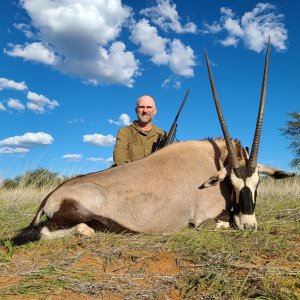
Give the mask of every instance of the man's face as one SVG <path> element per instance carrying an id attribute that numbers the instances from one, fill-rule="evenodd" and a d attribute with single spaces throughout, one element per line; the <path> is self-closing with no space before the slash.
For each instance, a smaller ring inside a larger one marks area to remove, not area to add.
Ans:
<path id="1" fill-rule="evenodd" d="M 151 122 L 153 118 L 157 111 L 155 107 L 155 103 L 153 99 L 151 97 L 147 96 L 141 96 L 139 100 L 136 108 L 136 112 L 138 119 L 139 122 L 143 124 L 147 124 Z"/>

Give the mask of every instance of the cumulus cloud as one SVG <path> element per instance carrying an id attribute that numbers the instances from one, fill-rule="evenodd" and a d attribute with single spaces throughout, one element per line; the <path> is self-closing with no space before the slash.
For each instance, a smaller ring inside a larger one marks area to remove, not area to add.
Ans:
<path id="1" fill-rule="evenodd" d="M 12 89 L 22 91 L 27 90 L 28 87 L 27 86 L 24 81 L 20 82 L 16 82 L 12 80 L 4 78 L 0 78 L 0 90 L 7 89 Z"/>
<path id="2" fill-rule="evenodd" d="M 61 157 L 64 159 L 65 159 L 73 161 L 77 161 L 82 159 L 82 154 L 66 154 Z"/>
<path id="3" fill-rule="evenodd" d="M 195 65 L 195 57 L 192 49 L 188 46 L 183 45 L 181 41 L 177 39 L 176 39 L 172 42 L 171 47 L 171 53 L 169 59 L 169 64 L 174 73 L 182 76 L 189 77 L 194 76 L 193 68 Z"/>
<path id="4" fill-rule="evenodd" d="M 56 107 L 60 105 L 59 104 L 56 100 L 50 100 L 46 97 L 43 95 L 42 95 L 29 91 L 27 94 L 28 103 L 27 104 L 27 108 L 32 111 L 36 113 L 45 113 L 46 111 L 46 109 L 52 110 Z"/>
<path id="5" fill-rule="evenodd" d="M 139 50 L 143 54 L 152 56 L 152 61 L 158 64 L 162 63 L 167 63 L 168 59 L 167 60 L 166 45 L 170 39 L 163 38 L 158 35 L 156 27 L 150 25 L 148 20 L 143 19 L 138 22 L 132 27 L 131 38 L 134 43 L 141 46 Z"/>
<path id="6" fill-rule="evenodd" d="M 139 51 L 144 54 L 151 56 L 151 61 L 158 65 L 168 65 L 172 71 L 176 74 L 186 77 L 190 77 L 194 76 L 193 68 L 195 65 L 195 56 L 193 51 L 191 47 L 184 45 L 179 39 L 174 39 L 172 42 L 168 39 L 161 38 L 158 34 L 156 28 L 150 25 L 148 20 L 143 19 L 132 26 L 132 33 L 131 38 L 134 43 L 141 46 L 140 47 Z"/>
<path id="7" fill-rule="evenodd" d="M 141 74 L 141 63 L 136 57 L 139 53 L 132 50 L 122 41 L 118 40 L 124 28 L 132 30 L 131 39 L 135 44 L 140 46 L 139 52 L 149 56 L 152 62 L 157 65 L 165 65 L 169 67 L 179 75 L 192 74 L 192 65 L 178 62 L 184 65 L 184 71 L 178 72 L 178 68 L 174 65 L 175 55 L 172 51 L 171 41 L 158 35 L 156 27 L 150 26 L 148 20 L 143 19 L 139 22 L 135 22 L 132 9 L 124 4 L 119 0 L 78 0 L 74 1 L 66 0 L 55 1 L 47 0 L 20 0 L 20 3 L 30 18 L 29 22 L 15 23 L 14 27 L 22 32 L 28 40 L 25 44 L 10 43 L 5 50 L 6 54 L 12 56 L 49 65 L 65 74 L 75 77 L 81 78 L 83 82 L 94 85 L 105 84 L 118 84 L 133 88 L 135 78 Z M 157 26 L 166 31 L 172 31 L 176 33 L 196 33 L 197 29 L 195 24 L 191 22 L 182 23 L 175 4 L 169 0 L 158 0 L 156 6 L 147 8 L 141 11 L 141 14 L 150 19 Z M 190 47 L 183 46 L 181 50 L 189 57 L 189 61 L 195 59 Z M 39 111 L 35 105 L 29 104 L 30 109 Z"/>
<path id="8" fill-rule="evenodd" d="M 16 99 L 14 99 L 10 98 L 7 102 L 7 106 L 12 109 L 14 110 L 21 111 L 25 110 L 25 108 L 24 104 L 22 104 L 20 100 Z"/>
<path id="9" fill-rule="evenodd" d="M 241 18 L 237 17 L 233 11 L 229 8 L 223 7 L 220 9 L 221 17 L 219 22 L 214 22 L 212 25 L 204 24 L 205 29 L 202 31 L 205 33 L 214 34 L 225 33 L 225 37 L 218 41 L 225 47 L 232 46 L 236 47 L 240 42 L 244 43 L 245 47 L 258 53 L 264 50 L 270 35 L 271 43 L 277 51 L 282 51 L 287 49 L 288 32 L 283 22 L 284 18 L 284 15 L 278 13 L 275 5 L 268 3 L 258 3 L 253 10 L 245 13 Z"/>
<path id="10" fill-rule="evenodd" d="M 108 122 L 111 124 L 116 124 L 118 126 L 127 126 L 131 124 L 132 122 L 131 123 L 130 119 L 129 115 L 128 115 L 124 113 L 125 114 L 121 114 L 118 119 L 120 121 L 115 121 L 111 119 L 108 119 Z"/>
<path id="11" fill-rule="evenodd" d="M 56 1 L 42 0 L 21 0 L 21 4 L 30 16 L 34 24 L 40 31 L 40 35 L 47 36 L 52 43 L 67 47 L 67 42 L 76 42 L 76 36 L 86 36 L 88 40 L 98 44 L 104 45 L 118 37 L 123 25 L 131 14 L 131 9 L 122 5 L 121 0 L 103 0 L 105 1 L 93 0 L 88 1 L 82 0 L 73 1 L 65 0 Z M 77 35 L 72 38 L 72 34 Z M 84 48 L 85 44 L 80 47 Z M 67 37 L 67 41 L 63 40 Z"/>
<path id="12" fill-rule="evenodd" d="M 47 43 L 38 42 L 34 42 L 34 43 L 23 45 L 11 45 L 11 49 L 8 50 L 6 49 L 3 51 L 10 56 L 23 58 L 25 60 L 30 60 L 34 61 L 48 65 L 56 65 L 59 59 L 51 48 Z"/>
<path id="13" fill-rule="evenodd" d="M 30 150 L 26 148 L 22 148 L 16 147 L 18 148 L 2 147 L 4 148 L 0 148 L 0 154 L 9 154 L 18 153 L 22 154 L 30 152 L 28 151 Z"/>
<path id="14" fill-rule="evenodd" d="M 87 158 L 88 162 L 89 161 L 95 162 L 104 161 L 104 159 L 100 157 L 98 158 L 92 157 Z"/>
<path id="15" fill-rule="evenodd" d="M 122 42 L 114 42 L 107 51 L 104 47 L 99 47 L 97 60 L 94 61 L 88 60 L 80 62 L 81 61 L 73 61 L 74 65 L 69 63 L 66 69 L 73 73 L 75 68 L 81 67 L 81 71 L 87 76 L 92 84 L 100 84 L 104 83 L 111 84 L 117 83 L 118 84 L 122 84 L 129 87 L 132 87 L 134 82 L 134 77 L 138 76 L 139 72 L 138 71 L 139 61 L 135 59 L 133 53 L 129 51 L 126 51 L 126 45 Z"/>
<path id="16" fill-rule="evenodd" d="M 216 22 L 215 22 L 212 24 L 205 23 L 203 24 L 204 28 L 201 31 L 202 33 L 207 34 L 216 34 L 222 31 L 222 29 L 221 25 Z"/>
<path id="17" fill-rule="evenodd" d="M 31 25 L 21 23 L 14 26 L 19 29 L 28 37 L 35 40 L 24 45 L 10 45 L 10 49 L 4 50 L 8 55 L 22 57 L 27 60 L 35 61 L 52 66 L 64 73 L 81 78 L 86 82 L 93 84 L 120 84 L 131 87 L 134 81 L 134 77 L 138 75 L 139 63 L 135 58 L 133 53 L 125 50 L 125 44 L 116 40 L 119 36 L 123 28 L 129 21 L 132 14 L 132 9 L 124 5 L 118 0 L 92 0 L 88 1 L 84 0 L 71 1 L 67 0 L 54 1 L 46 0 L 20 0 L 21 4 L 31 19 Z M 35 34 L 31 34 L 34 30 Z"/>
<path id="18" fill-rule="evenodd" d="M 0 141 L 0 146 L 13 146 L 28 147 L 32 147 L 44 145 L 48 145 L 53 143 L 53 137 L 47 133 L 41 132 L 34 133 L 28 132 L 21 136 L 17 136 L 11 137 L 1 140 Z"/>
<path id="19" fill-rule="evenodd" d="M 83 142 L 85 142 L 95 146 L 112 146 L 115 142 L 116 138 L 115 138 L 110 134 L 108 135 L 96 134 L 97 133 L 89 135 L 84 135 L 83 138 Z"/>
<path id="20" fill-rule="evenodd" d="M 152 7 L 140 10 L 140 14 L 145 16 L 150 17 L 152 22 L 160 27 L 162 30 L 167 31 L 171 30 L 177 33 L 196 33 L 197 29 L 196 24 L 189 22 L 184 25 L 185 26 L 181 25 L 180 18 L 176 9 L 176 4 L 173 4 L 172 1 L 166 0 L 157 0 L 157 6 Z"/>
<path id="21" fill-rule="evenodd" d="M 2 103 L 0 101 L 0 111 L 6 111 L 6 109 Z"/>

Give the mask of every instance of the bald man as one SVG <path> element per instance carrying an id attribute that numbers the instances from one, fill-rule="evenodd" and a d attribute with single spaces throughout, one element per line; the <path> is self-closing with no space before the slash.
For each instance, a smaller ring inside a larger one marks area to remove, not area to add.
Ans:
<path id="1" fill-rule="evenodd" d="M 163 130 L 155 126 L 152 122 L 157 111 L 154 99 L 150 96 L 144 95 L 137 100 L 135 111 L 138 119 L 130 125 L 123 128 L 118 131 L 113 157 L 116 165 L 120 165 L 142 159 L 151 154 L 156 147 L 159 136 L 166 137 L 166 132 Z"/>

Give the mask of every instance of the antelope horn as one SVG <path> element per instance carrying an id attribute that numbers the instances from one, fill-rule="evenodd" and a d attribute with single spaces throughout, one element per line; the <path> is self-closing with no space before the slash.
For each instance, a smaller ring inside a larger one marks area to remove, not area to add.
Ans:
<path id="1" fill-rule="evenodd" d="M 268 72 L 268 66 L 270 47 L 270 38 L 269 36 L 265 60 L 264 72 L 262 86 L 261 94 L 260 103 L 257 119 L 253 142 L 252 145 L 250 157 L 247 166 L 249 168 L 255 168 L 257 164 L 258 150 L 259 148 L 260 138 L 262 126 L 264 111 L 265 102 L 266 96 L 266 87 Z"/>
<path id="2" fill-rule="evenodd" d="M 219 102 L 216 90 L 213 78 L 209 61 L 208 56 L 206 51 L 205 49 L 205 54 L 208 71 L 212 90 L 213 95 L 215 104 L 219 119 L 222 130 L 226 144 L 228 152 L 229 158 L 233 168 L 236 169 L 239 167 L 239 164 L 236 156 L 234 151 L 232 141 L 228 132 L 225 120 L 221 109 L 220 102 Z"/>

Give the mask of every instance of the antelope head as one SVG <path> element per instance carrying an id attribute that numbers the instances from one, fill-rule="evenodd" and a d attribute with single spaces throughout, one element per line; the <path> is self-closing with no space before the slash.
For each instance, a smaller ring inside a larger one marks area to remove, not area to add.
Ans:
<path id="1" fill-rule="evenodd" d="M 256 198 L 259 181 L 259 174 L 263 174 L 271 176 L 277 179 L 293 176 L 296 174 L 292 173 L 288 173 L 272 168 L 257 164 L 257 159 L 260 140 L 266 95 L 266 86 L 268 71 L 268 64 L 270 48 L 270 37 L 269 39 L 266 54 L 263 79 L 260 102 L 256 125 L 250 156 L 248 154 L 245 159 L 247 161 L 241 165 L 236 155 L 225 121 L 218 98 L 207 53 L 205 52 L 206 61 L 212 90 L 214 100 L 224 138 L 228 152 L 229 161 L 229 165 L 226 166 L 202 185 L 200 188 L 208 187 L 216 184 L 229 176 L 232 187 L 232 203 L 234 211 L 234 222 L 236 227 L 240 229 L 246 229 L 257 230 L 257 223 L 255 215 Z"/>

